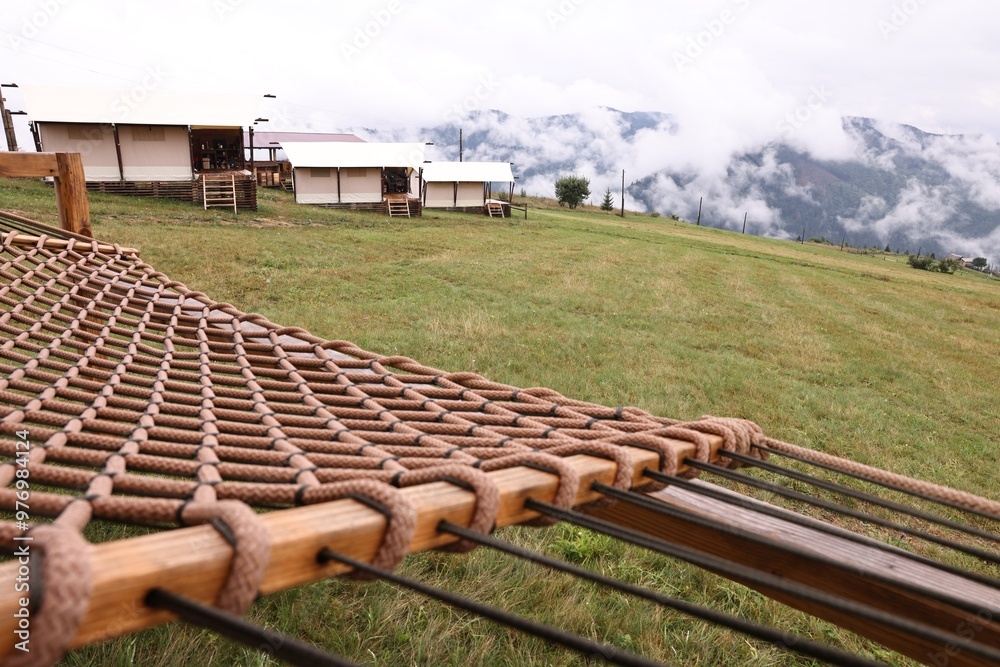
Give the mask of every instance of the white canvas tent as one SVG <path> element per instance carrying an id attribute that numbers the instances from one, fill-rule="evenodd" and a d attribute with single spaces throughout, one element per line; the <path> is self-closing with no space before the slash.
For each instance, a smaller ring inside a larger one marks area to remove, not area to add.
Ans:
<path id="1" fill-rule="evenodd" d="M 292 165 L 296 202 L 304 204 L 361 204 L 382 203 L 386 190 L 406 193 L 415 189 L 412 182 L 424 165 L 425 143 L 282 142 L 281 146 Z"/>
<path id="2" fill-rule="evenodd" d="M 426 184 L 423 191 L 423 205 L 427 208 L 469 208 L 485 206 L 490 193 L 492 183 L 505 183 L 512 184 L 514 180 L 510 164 L 503 162 L 433 162 L 424 165 L 423 178 Z"/>
<path id="3" fill-rule="evenodd" d="M 54 152 L 79 152 L 83 157 L 86 180 L 94 181 L 192 181 L 197 170 L 235 168 L 242 162 L 242 128 L 253 123 L 260 97 L 247 95 L 184 93 L 139 89 L 123 91 L 55 87 L 21 86 L 27 113 L 35 128 L 39 149 Z M 197 136 L 202 140 L 192 145 L 192 136 Z"/>

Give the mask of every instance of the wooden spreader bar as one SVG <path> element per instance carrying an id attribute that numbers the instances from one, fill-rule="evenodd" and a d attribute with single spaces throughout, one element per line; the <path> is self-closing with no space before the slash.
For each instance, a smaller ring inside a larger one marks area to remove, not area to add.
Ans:
<path id="1" fill-rule="evenodd" d="M 142 601 L 151 588 L 159 587 L 211 605 L 225 579 L 233 553 L 230 546 L 211 525 L 184 528 L 93 546 L 87 555 L 93 563 L 94 595 L 73 646 L 77 647 L 171 621 L 172 615 L 147 608 Z M 318 565 L 316 555 L 324 547 L 370 562 L 382 541 L 387 521 L 383 514 L 355 500 L 348 499 L 266 513 L 261 517 L 270 535 L 272 551 L 261 594 L 271 593 L 343 573 L 347 568 L 335 563 Z M 444 481 L 402 489 L 418 510 L 417 527 L 409 551 L 424 551 L 456 541 L 453 536 L 435 530 L 442 520 L 467 526 L 476 504 L 476 494 Z M 497 517 L 497 527 L 523 523 L 539 516 L 523 506 L 527 497 L 551 502 L 559 483 L 559 476 L 522 466 L 488 473 L 501 491 L 501 507 Z M 581 475 L 576 504 L 588 503 L 601 497 L 589 489 L 592 482 L 610 483 L 617 471 L 615 462 L 580 454 L 564 459 Z M 0 586 L 0 636 L 12 638 L 16 620 L 13 615 L 18 603 L 13 587 Z M 633 459 L 635 484 L 643 484 L 642 470 L 659 465 L 659 456 L 644 449 L 626 448 Z M 671 441 L 680 462 L 695 452 L 691 442 Z M 11 581 L 16 577 L 17 563 L 0 564 L 0 581 Z M 0 642 L 0 660 L 12 650 L 11 641 Z M 715 450 L 721 445 L 721 439 L 710 435 Z"/>

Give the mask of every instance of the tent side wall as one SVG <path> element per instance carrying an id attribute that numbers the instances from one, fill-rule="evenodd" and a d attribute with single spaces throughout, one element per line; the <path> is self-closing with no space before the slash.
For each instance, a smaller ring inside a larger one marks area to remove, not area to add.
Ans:
<path id="1" fill-rule="evenodd" d="M 426 186 L 425 207 L 430 208 L 449 208 L 454 206 L 454 183 L 446 182 L 428 182 Z"/>
<path id="2" fill-rule="evenodd" d="M 336 169 L 327 168 L 323 169 L 315 168 L 300 167 L 294 169 L 295 198 L 297 203 L 310 204 L 332 204 L 339 203 L 338 187 L 336 173 Z"/>
<path id="3" fill-rule="evenodd" d="M 194 177 L 192 169 L 190 140 L 187 127 L 178 126 L 118 125 L 119 136 L 125 180 L 130 181 L 191 181 Z"/>
<path id="4" fill-rule="evenodd" d="M 40 142 L 45 152 L 63 152 L 80 153 L 84 164 L 85 180 L 90 181 L 121 181 L 113 128 L 108 124 L 38 122 Z"/>
<path id="5" fill-rule="evenodd" d="M 485 184 L 481 182 L 451 182 L 435 181 L 426 183 L 425 200 L 425 208 L 481 208 L 485 206 Z"/>
<path id="6" fill-rule="evenodd" d="M 379 203 L 383 201 L 381 167 L 359 167 L 357 168 L 341 168 L 341 201 L 345 203 Z"/>
<path id="7" fill-rule="evenodd" d="M 483 182 L 461 182 L 458 184 L 457 207 L 473 207 L 485 205 L 485 187 Z"/>

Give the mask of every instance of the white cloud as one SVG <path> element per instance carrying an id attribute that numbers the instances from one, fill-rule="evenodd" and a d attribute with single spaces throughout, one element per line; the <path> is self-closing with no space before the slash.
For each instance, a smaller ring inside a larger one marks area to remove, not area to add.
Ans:
<path id="1" fill-rule="evenodd" d="M 324 110 L 328 124 L 353 125 L 362 117 L 381 126 L 427 124 L 474 90 L 478 77 L 488 72 L 504 83 L 489 106 L 520 115 L 547 115 L 603 106 L 635 110 L 658 110 L 725 122 L 744 141 L 797 107 L 813 86 L 826 85 L 834 94 L 825 115 L 872 115 L 903 122 L 1000 134 L 994 66 L 998 50 L 982 2 L 959 0 L 946 4 L 921 1 L 887 38 L 879 30 L 879 21 L 892 21 L 895 3 L 860 0 L 818 0 L 807 5 L 789 0 L 726 0 L 710 3 L 640 0 L 622 5 L 600 0 L 512 0 L 501 5 L 471 5 L 452 0 L 372 0 L 347 4 L 302 0 L 277 4 L 264 0 L 179 0 L 154 6 L 118 0 L 48 0 L 61 8 L 18 49 L 5 49 L 5 75 L 25 83 L 66 83 L 127 87 L 137 65 L 168 63 L 176 88 L 226 87 L 252 92 L 280 92 L 283 99 Z M 0 36 L 20 38 L 42 0 L 13 0 L 5 4 Z M 844 146 L 834 123 L 817 118 L 814 131 L 803 134 L 803 143 L 834 154 Z M 700 50 L 692 65 L 679 71 L 674 58 L 694 41 Z M 228 64 L 224 78 L 208 73 L 208 65 Z M 343 45 L 361 50 L 348 61 Z"/>
<path id="2" fill-rule="evenodd" d="M 9 0 L 0 19 L 5 77 L 15 82 L 131 88 L 145 66 L 158 65 L 170 73 L 164 88 L 274 93 L 282 129 L 342 130 L 350 127 L 397 128 L 438 125 L 461 111 L 501 109 L 520 118 L 582 111 L 591 130 L 609 119 L 598 107 L 672 113 L 679 129 L 645 130 L 627 144 L 599 133 L 585 151 L 574 147 L 579 135 L 567 128 L 536 139 L 537 150 L 603 182 L 623 167 L 631 181 L 664 169 L 699 175 L 693 187 L 718 196 L 720 210 L 755 209 L 763 225 L 775 217 L 752 193 L 723 188 L 732 155 L 759 151 L 777 137 L 821 160 L 842 160 L 862 154 L 854 134 L 841 127 L 842 116 L 869 116 L 914 125 L 930 131 L 1000 136 L 1000 91 L 994 75 L 1000 52 L 988 6 L 974 0 L 948 2 L 868 0 L 717 0 L 711 3 L 654 0 L 614 3 L 604 0 L 523 0 L 473 5 L 455 0 L 369 0 L 343 4 L 319 0 L 181 0 L 153 5 L 117 0 Z M 1000 208 L 1000 171 L 992 137 L 954 147 L 930 147 L 926 155 L 966 186 L 975 201 L 990 209 Z M 528 121 L 483 121 L 482 129 L 497 132 L 497 141 L 513 142 L 530 131 Z M 682 205 L 670 183 L 661 183 L 664 206 Z M 919 149 L 912 137 L 892 133 L 904 154 Z M 30 146 L 24 118 L 17 118 L 19 137 Z M 929 201 L 947 203 L 944 193 L 926 192 Z M 34 20 L 45 7 L 58 8 L 43 20 Z M 795 188 L 782 173 L 774 174 L 786 188 Z M 895 156 L 882 154 L 880 166 L 887 166 Z M 526 155 L 523 168 L 542 158 Z M 678 53 L 692 61 L 678 66 Z M 17 109 L 16 91 L 7 95 Z"/>

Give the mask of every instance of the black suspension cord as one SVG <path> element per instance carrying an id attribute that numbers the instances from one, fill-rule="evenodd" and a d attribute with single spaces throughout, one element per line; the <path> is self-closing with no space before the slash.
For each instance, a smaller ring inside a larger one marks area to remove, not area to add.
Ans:
<path id="1" fill-rule="evenodd" d="M 1000 536 L 990 532 L 956 522 L 919 509 L 898 503 L 828 480 L 817 478 L 805 473 L 730 451 L 722 450 L 721 453 L 736 461 L 794 479 L 821 488 L 841 494 L 936 524 L 979 538 L 1000 544 Z"/>
<path id="2" fill-rule="evenodd" d="M 867 513 L 799 492 L 712 464 L 685 458 L 685 463 L 692 467 L 726 479 L 742 483 L 786 497 L 893 530 L 909 534 L 930 542 L 971 555 L 984 561 L 1000 565 L 1000 555 L 971 546 L 965 545 L 943 537 L 939 537 L 928 532 L 889 520 L 880 518 Z"/>
<path id="3" fill-rule="evenodd" d="M 759 501 L 754 501 L 734 493 L 725 491 L 712 485 L 696 483 L 692 480 L 660 473 L 651 469 L 645 469 L 644 475 L 656 481 L 670 485 L 732 505 L 798 525 L 882 551 L 968 579 L 987 586 L 1000 589 L 1000 580 L 932 559 L 927 557 L 857 533 Z"/>
<path id="4" fill-rule="evenodd" d="M 945 506 L 995 521 L 1000 521 L 1000 516 L 984 511 L 969 507 L 953 501 L 928 495 L 916 490 L 909 489 L 889 481 L 874 479 L 857 472 L 842 469 L 836 466 L 812 460 L 793 454 L 774 449 L 766 446 L 753 443 L 752 446 L 762 451 L 790 459 L 816 467 L 904 493 L 919 499 Z"/>
<path id="5" fill-rule="evenodd" d="M 359 664 L 340 657 L 330 655 L 311 645 L 286 635 L 257 626 L 236 615 L 191 600 L 160 588 L 155 588 L 148 593 L 144 601 L 147 606 L 170 611 L 187 623 L 208 629 L 298 667 L 360 667 Z"/>
<path id="6" fill-rule="evenodd" d="M 449 533 L 508 554 L 626 593 L 649 600 L 658 604 L 764 641 L 799 654 L 823 660 L 833 665 L 870 667 L 883 664 L 866 659 L 788 632 L 783 632 L 724 613 L 593 572 L 584 568 L 538 553 L 443 520 L 438 526 L 439 531 Z"/>
<path id="7" fill-rule="evenodd" d="M 472 613 L 574 650 L 590 658 L 600 658 L 608 662 L 629 667 L 662 667 L 663 663 L 656 662 L 609 645 L 587 639 L 547 625 L 522 617 L 503 610 L 402 576 L 333 551 L 324 547 L 316 557 L 321 564 L 336 561 L 438 600 L 447 604 Z"/>
<path id="8" fill-rule="evenodd" d="M 525 503 L 525 507 L 541 514 L 611 536 L 647 549 L 673 557 L 726 576 L 797 597 L 805 601 L 817 603 L 843 613 L 881 624 L 910 636 L 920 636 L 958 651 L 963 651 L 1000 663 L 1000 650 L 948 633 L 931 626 L 901 618 L 874 608 L 788 581 L 783 578 L 691 549 L 670 543 L 645 533 L 622 527 L 610 522 L 529 498 Z M 990 611 L 980 608 L 979 613 Z M 605 487 L 617 491 L 612 487 Z"/>

